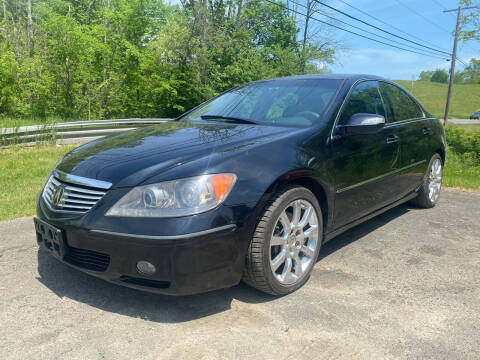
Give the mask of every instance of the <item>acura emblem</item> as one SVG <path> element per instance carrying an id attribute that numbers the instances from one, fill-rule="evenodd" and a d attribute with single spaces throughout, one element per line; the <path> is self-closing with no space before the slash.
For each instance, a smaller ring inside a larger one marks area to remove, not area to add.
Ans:
<path id="1" fill-rule="evenodd" d="M 52 195 L 51 201 L 53 206 L 59 206 L 62 200 L 62 199 L 65 189 L 63 186 L 58 186 L 54 191 L 54 192 Z"/>

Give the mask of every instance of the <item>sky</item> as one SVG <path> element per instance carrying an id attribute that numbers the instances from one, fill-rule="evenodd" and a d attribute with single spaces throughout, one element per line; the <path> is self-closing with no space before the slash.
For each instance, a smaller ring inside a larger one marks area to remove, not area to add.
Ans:
<path id="1" fill-rule="evenodd" d="M 446 49 L 451 53 L 453 46 L 453 40 L 452 33 L 455 27 L 456 19 L 456 13 L 444 13 L 442 5 L 449 9 L 458 7 L 457 0 L 344 0 L 344 1 L 406 32 L 436 45 L 431 47 Z M 437 59 L 396 49 L 348 34 L 343 35 L 341 31 L 336 31 L 334 35 L 346 48 L 338 54 L 336 64 L 327 66 L 335 73 L 360 73 L 373 74 L 396 80 L 417 78 L 422 70 L 449 69 L 451 63 L 443 59 Z M 459 42 L 456 56 L 467 63 L 471 57 L 480 58 L 480 41 L 473 41 L 465 43 Z M 356 17 L 360 18 L 399 35 L 408 36 L 386 26 L 349 7 L 338 0 L 329 0 L 328 4 Z M 329 14 L 337 18 L 373 31 L 378 32 L 340 14 L 330 11 Z M 431 23 L 400 4 L 403 3 L 426 17 Z M 464 66 L 457 62 L 455 70 L 462 70 Z M 316 15 L 320 19 L 322 15 Z M 343 27 L 347 26 L 337 24 Z"/>

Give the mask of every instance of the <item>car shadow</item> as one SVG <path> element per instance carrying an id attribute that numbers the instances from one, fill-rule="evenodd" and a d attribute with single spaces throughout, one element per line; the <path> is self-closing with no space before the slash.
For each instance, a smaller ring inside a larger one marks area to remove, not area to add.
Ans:
<path id="1" fill-rule="evenodd" d="M 407 213 L 414 208 L 407 204 L 402 204 L 391 209 L 361 224 L 354 227 L 330 240 L 322 246 L 317 262 L 325 258 L 331 254 L 352 243 L 362 238 L 366 235 L 372 232 L 386 224 L 392 220 L 401 216 Z"/>
<path id="2" fill-rule="evenodd" d="M 116 285 L 78 271 L 58 261 L 44 249 L 40 248 L 37 252 L 39 281 L 58 296 L 87 304 L 98 309 L 127 316 L 156 322 L 169 323 L 185 322 L 230 310 L 233 299 L 247 303 L 261 303 L 275 301 L 280 298 L 265 294 L 246 285 L 242 282 L 234 287 L 202 294 L 177 297 L 154 294 Z M 336 237 L 324 245 L 319 256 L 319 260 L 352 243 L 394 219 L 408 212 L 409 208 L 403 205 L 386 212 Z"/>

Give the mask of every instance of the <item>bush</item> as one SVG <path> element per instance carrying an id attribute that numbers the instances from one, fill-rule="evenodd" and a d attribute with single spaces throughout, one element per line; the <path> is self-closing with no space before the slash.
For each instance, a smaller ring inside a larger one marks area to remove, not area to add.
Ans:
<path id="1" fill-rule="evenodd" d="M 480 165 L 480 131 L 467 131 L 464 129 L 452 126 L 447 126 L 445 130 L 447 143 L 450 151 L 454 152 L 461 157 L 462 160 L 467 164 L 476 165 Z"/>

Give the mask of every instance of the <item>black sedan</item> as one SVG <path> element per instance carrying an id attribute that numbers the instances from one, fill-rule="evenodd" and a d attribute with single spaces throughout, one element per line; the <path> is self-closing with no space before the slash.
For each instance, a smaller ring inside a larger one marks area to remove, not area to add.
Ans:
<path id="1" fill-rule="evenodd" d="M 410 199 L 423 208 L 433 207 L 439 199 L 446 148 L 442 123 L 432 116 L 406 91 L 394 83 L 378 77 L 362 75 L 308 75 L 254 82 L 224 93 L 191 110 L 174 121 L 113 136 L 85 144 L 66 155 L 49 176 L 39 198 L 35 223 L 38 243 L 61 261 L 77 269 L 115 283 L 139 289 L 168 294 L 184 295 L 233 286 L 242 280 L 261 291 L 277 295 L 287 294 L 301 287 L 308 279 L 317 260 L 321 245 L 347 229 Z"/>

